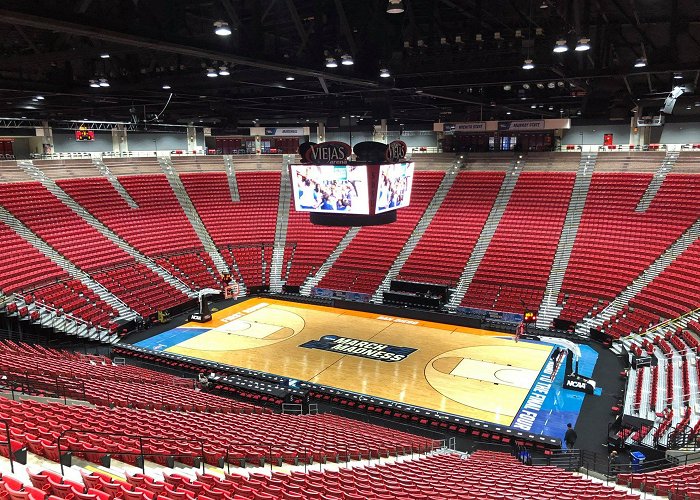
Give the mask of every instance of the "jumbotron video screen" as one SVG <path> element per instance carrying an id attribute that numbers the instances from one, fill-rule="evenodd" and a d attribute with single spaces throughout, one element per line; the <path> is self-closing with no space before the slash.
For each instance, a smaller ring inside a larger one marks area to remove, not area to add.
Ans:
<path id="1" fill-rule="evenodd" d="M 414 170 L 414 163 L 398 163 L 394 164 L 388 164 L 380 166 L 376 200 L 376 206 L 375 213 L 380 213 L 400 208 L 407 207 L 410 203 Z"/>
<path id="2" fill-rule="evenodd" d="M 357 214 L 370 215 L 368 178 L 366 165 L 292 165 L 290 170 L 296 211 L 334 213 Z"/>

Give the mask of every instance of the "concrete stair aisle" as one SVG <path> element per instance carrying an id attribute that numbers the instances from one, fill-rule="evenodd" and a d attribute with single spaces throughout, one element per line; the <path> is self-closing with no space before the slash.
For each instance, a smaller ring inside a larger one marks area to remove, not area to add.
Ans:
<path id="1" fill-rule="evenodd" d="M 107 178 L 110 183 L 115 189 L 120 196 L 124 199 L 128 206 L 134 209 L 138 209 L 138 205 L 117 178 L 110 170 L 107 165 L 103 162 L 101 157 L 93 157 L 92 160 L 94 165 L 101 175 Z"/>
<path id="2" fill-rule="evenodd" d="M 599 328 L 604 322 L 623 309 L 639 292 L 656 278 L 700 236 L 700 217 L 672 244 L 645 270 L 601 311 L 595 317 L 585 318 L 576 327 L 576 332 L 580 335 L 588 335 L 590 328 Z"/>
<path id="3" fill-rule="evenodd" d="M 571 198 L 569 203 L 562 233 L 560 237 L 545 291 L 538 313 L 537 328 L 549 328 L 552 320 L 558 316 L 562 308 L 557 303 L 580 223 L 590 186 L 592 175 L 595 168 L 597 153 L 583 153 L 580 160 Z"/>
<path id="4" fill-rule="evenodd" d="M 627 389 L 625 392 L 625 397 L 623 407 L 623 413 L 627 415 L 636 415 L 637 413 L 634 407 L 635 395 L 635 389 L 637 380 L 640 376 L 644 377 L 644 366 L 637 369 L 631 369 L 628 371 L 627 382 Z M 642 383 L 644 383 L 644 378 L 642 378 Z"/>
<path id="5" fill-rule="evenodd" d="M 661 165 L 654 175 L 646 190 L 635 209 L 638 212 L 643 212 L 647 210 L 662 185 L 667 174 L 671 172 L 678 158 L 679 151 L 667 151 L 665 158 L 663 160 Z"/>
<path id="6" fill-rule="evenodd" d="M 226 171 L 229 188 L 231 196 L 231 200 L 234 202 L 240 202 L 240 196 L 236 179 L 234 165 L 231 155 L 224 155 L 223 160 L 224 158 L 225 171 Z"/>
<path id="7" fill-rule="evenodd" d="M 384 292 L 390 288 L 391 281 L 397 277 L 401 270 L 420 240 L 439 209 L 452 186 L 459 172 L 459 168 L 462 164 L 460 160 L 456 160 L 452 168 L 445 173 L 432 199 L 403 247 L 378 288 L 372 296 L 372 301 L 378 303 L 382 303 Z"/>
<path id="8" fill-rule="evenodd" d="M 283 160 L 283 164 L 280 179 L 280 188 L 278 204 L 278 213 L 276 222 L 275 237 L 270 269 L 270 291 L 276 293 L 280 293 L 285 282 L 282 278 L 282 271 L 286 242 L 287 231 L 290 207 L 290 201 L 292 193 L 291 182 L 288 165 L 294 161 L 294 155 L 284 155 Z"/>
<path id="9" fill-rule="evenodd" d="M 284 270 L 283 275 L 281 279 L 285 284 L 287 280 L 291 271 L 292 263 L 295 256 L 297 246 L 294 242 L 291 246 L 291 251 L 288 259 L 285 266 L 284 265 Z"/>
<path id="10" fill-rule="evenodd" d="M 335 262 L 357 234 L 360 231 L 361 227 L 351 227 L 333 251 L 320 267 L 314 275 L 307 278 L 300 288 L 300 294 L 302 295 L 309 296 L 312 290 L 325 276 Z"/>
<path id="11" fill-rule="evenodd" d="M 498 227 L 500 221 L 505 211 L 520 174 L 524 166 L 524 161 L 514 158 L 511 162 L 510 166 L 491 210 L 473 250 L 462 272 L 458 282 L 449 299 L 448 307 L 455 308 L 459 306 L 467 291 Z"/>
<path id="12" fill-rule="evenodd" d="M 174 168 L 169 157 L 159 155 L 158 160 L 163 171 L 186 216 L 190 222 L 195 232 L 201 241 L 204 248 L 210 256 L 216 267 L 218 272 L 222 274 L 230 272 L 228 266 L 216 247 L 194 206 L 178 174 Z"/>
<path id="13" fill-rule="evenodd" d="M 189 288 L 186 284 L 166 271 L 149 258 L 144 255 L 130 245 L 79 204 L 70 196 L 52 179 L 48 177 L 30 161 L 17 162 L 29 177 L 39 182 L 74 212 L 108 239 L 114 243 L 126 253 L 132 257 L 139 263 L 144 265 L 160 276 L 168 283 L 188 296 L 193 298 L 197 296 L 197 293 Z"/>
<path id="14" fill-rule="evenodd" d="M 231 265 L 232 277 L 236 282 L 239 288 L 239 297 L 247 296 L 247 288 L 245 284 L 239 267 L 236 261 L 233 251 L 227 250 L 229 252 L 231 259 Z M 237 275 L 238 279 L 236 281 L 236 277 Z"/>

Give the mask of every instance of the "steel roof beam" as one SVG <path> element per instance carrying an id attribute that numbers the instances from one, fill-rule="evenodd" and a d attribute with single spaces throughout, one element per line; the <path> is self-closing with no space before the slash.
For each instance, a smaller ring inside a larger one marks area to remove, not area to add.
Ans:
<path id="1" fill-rule="evenodd" d="M 374 81 L 347 77 L 331 73 L 271 62 L 205 48 L 160 41 L 144 37 L 63 21 L 0 9 L 0 22 L 71 34 L 122 45 L 127 45 L 160 52 L 173 53 L 198 58 L 208 59 L 284 73 L 313 77 L 322 77 L 327 80 L 341 82 L 362 87 L 379 87 L 378 83 Z"/>

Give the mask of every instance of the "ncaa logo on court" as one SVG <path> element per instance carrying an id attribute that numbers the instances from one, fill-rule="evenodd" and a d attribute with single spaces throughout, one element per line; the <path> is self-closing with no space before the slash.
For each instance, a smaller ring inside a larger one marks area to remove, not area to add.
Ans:
<path id="1" fill-rule="evenodd" d="M 401 361 L 409 355 L 417 350 L 413 348 L 389 345 L 363 340 L 333 335 L 326 335 L 317 340 L 308 341 L 300 346 L 305 348 L 316 349 L 361 357 L 374 360 L 388 362 L 396 362 Z"/>

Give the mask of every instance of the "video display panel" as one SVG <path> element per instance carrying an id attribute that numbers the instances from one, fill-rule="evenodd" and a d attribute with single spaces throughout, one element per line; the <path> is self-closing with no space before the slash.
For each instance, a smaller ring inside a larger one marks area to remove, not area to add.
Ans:
<path id="1" fill-rule="evenodd" d="M 360 214 L 369 215 L 369 191 L 367 171 L 367 165 L 291 165 L 290 169 L 295 207 L 296 211 Z"/>
<path id="2" fill-rule="evenodd" d="M 410 201 L 414 171 L 414 163 L 398 163 L 396 164 L 380 165 L 375 214 L 409 206 Z"/>

